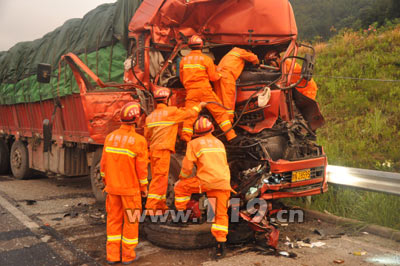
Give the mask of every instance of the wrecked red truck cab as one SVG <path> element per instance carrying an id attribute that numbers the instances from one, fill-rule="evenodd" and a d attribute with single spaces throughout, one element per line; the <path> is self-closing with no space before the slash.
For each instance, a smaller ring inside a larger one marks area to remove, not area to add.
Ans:
<path id="1" fill-rule="evenodd" d="M 194 34 L 200 35 L 205 41 L 203 52 L 214 59 L 215 65 L 235 46 L 250 50 L 262 61 L 267 52 L 277 50 L 282 56 L 281 66 L 277 68 L 265 66 L 261 69 L 247 64 L 236 82 L 236 98 L 235 119 L 233 125 L 236 133 L 241 136 L 241 142 L 233 146 L 225 141 L 224 132 L 216 130 L 215 134 L 225 142 L 231 173 L 231 184 L 236 193 L 233 197 L 242 199 L 241 207 L 251 198 L 258 198 L 270 201 L 282 198 L 316 195 L 327 191 L 326 169 L 327 159 L 322 147 L 316 144 L 316 130 L 324 124 L 324 119 L 316 102 L 300 93 L 296 88 L 303 88 L 312 78 L 315 54 L 312 47 L 297 43 L 297 28 L 292 8 L 288 0 L 225 1 L 211 0 L 185 1 L 180 0 L 155 0 L 143 2 L 129 24 L 129 36 L 131 43 L 124 76 L 125 82 L 141 86 L 143 90 L 150 90 L 154 86 L 162 86 L 170 88 L 174 92 L 173 105 L 184 106 L 185 91 L 179 79 L 179 63 L 181 58 L 188 53 L 187 39 Z M 302 65 L 301 73 L 296 82 L 292 82 L 294 76 L 299 74 L 293 72 L 296 62 Z M 270 97 L 267 103 L 260 104 L 259 98 L 270 92 Z M 300 57 L 299 49 L 302 45 L 309 52 Z M 153 106 L 150 99 L 141 102 L 143 106 Z M 163 245 L 155 238 L 151 237 L 151 230 L 147 229 L 151 241 Z M 252 222 L 243 210 L 241 217 Z M 262 223 L 268 225 L 268 213 Z M 271 233 L 271 227 L 260 227 Z M 177 149 L 177 153 L 183 155 L 185 151 Z M 167 197 L 172 195 L 171 185 Z M 291 60 L 290 64 L 283 64 L 287 60 Z M 177 176 L 169 175 L 176 181 Z"/>

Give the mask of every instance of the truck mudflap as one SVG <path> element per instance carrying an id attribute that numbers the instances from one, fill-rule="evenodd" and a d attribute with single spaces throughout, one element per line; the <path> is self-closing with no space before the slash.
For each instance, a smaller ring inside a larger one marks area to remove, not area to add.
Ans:
<path id="1" fill-rule="evenodd" d="M 293 197 L 300 197 L 320 194 L 326 192 L 328 188 L 327 183 L 326 174 L 327 160 L 326 155 L 322 157 L 296 161 L 279 160 L 277 161 L 270 161 L 270 170 L 272 174 L 278 182 L 272 184 L 265 182 L 261 188 L 261 197 L 266 200 Z"/>

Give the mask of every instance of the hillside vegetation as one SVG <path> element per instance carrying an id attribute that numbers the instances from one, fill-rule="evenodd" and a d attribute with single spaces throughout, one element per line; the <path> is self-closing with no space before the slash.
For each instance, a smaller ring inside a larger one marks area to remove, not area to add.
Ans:
<path id="1" fill-rule="evenodd" d="M 318 142 L 323 146 L 328 158 L 329 164 L 334 165 L 400 172 L 400 25 L 357 32 L 349 31 L 341 33 L 328 42 L 315 45 L 317 52 L 316 72 L 314 77 L 319 87 L 317 98 L 326 121 L 325 126 L 318 130 Z M 364 222 L 377 224 L 394 228 L 400 230 L 400 197 L 398 196 L 359 190 L 330 185 L 328 193 L 312 197 L 311 208 L 332 213 L 341 216 L 357 219 Z M 288 203 L 304 205 L 303 201 L 291 199 Z"/>
<path id="2" fill-rule="evenodd" d="M 380 27 L 389 21 L 400 17 L 400 1 L 396 0 L 290 0 L 294 11 L 299 31 L 300 40 L 317 40 L 319 39 L 326 40 L 335 35 L 342 29 L 349 28 L 357 30 L 361 28 L 366 29 L 373 23 L 377 23 Z"/>
<path id="3" fill-rule="evenodd" d="M 400 172 L 400 48 L 400 25 L 391 30 L 383 29 L 372 30 L 368 32 L 346 32 L 335 37 L 326 44 L 317 45 L 316 81 L 319 87 L 317 99 L 320 105 L 326 120 L 326 125 L 318 131 L 319 141 L 324 147 L 329 157 L 329 163 L 338 165 Z M 354 80 L 347 77 L 358 78 Z"/>

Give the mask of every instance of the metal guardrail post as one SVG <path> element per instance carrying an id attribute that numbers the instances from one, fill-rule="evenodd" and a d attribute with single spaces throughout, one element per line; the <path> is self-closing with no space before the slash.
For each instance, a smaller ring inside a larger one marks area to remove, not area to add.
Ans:
<path id="1" fill-rule="evenodd" d="M 398 195 L 400 196 L 400 173 L 387 172 L 381 171 L 336 166 L 328 165 L 327 171 L 328 183 L 347 186 L 357 188 L 359 188 L 371 191 L 381 192 Z"/>

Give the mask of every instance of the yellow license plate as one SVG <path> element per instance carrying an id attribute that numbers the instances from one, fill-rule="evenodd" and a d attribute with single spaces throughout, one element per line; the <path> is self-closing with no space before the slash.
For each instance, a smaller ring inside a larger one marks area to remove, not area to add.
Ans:
<path id="1" fill-rule="evenodd" d="M 307 170 L 296 171 L 292 172 L 292 182 L 294 182 L 306 180 L 310 179 L 310 169 L 305 169 Z"/>

